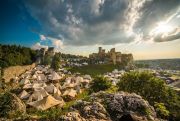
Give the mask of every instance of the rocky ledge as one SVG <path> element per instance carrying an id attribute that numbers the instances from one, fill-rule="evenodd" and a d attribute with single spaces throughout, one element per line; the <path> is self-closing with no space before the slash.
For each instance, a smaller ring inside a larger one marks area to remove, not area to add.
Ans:
<path id="1" fill-rule="evenodd" d="M 154 121 L 158 121 L 160 120 L 156 117 L 156 113 L 153 107 L 146 101 L 140 96 L 134 93 L 130 94 L 131 93 L 120 92 L 113 94 L 103 92 L 99 92 L 91 95 L 90 98 L 85 100 L 77 101 L 77 103 L 71 107 L 71 111 L 61 117 L 61 120 L 68 121 L 150 121 L 150 120 Z"/>

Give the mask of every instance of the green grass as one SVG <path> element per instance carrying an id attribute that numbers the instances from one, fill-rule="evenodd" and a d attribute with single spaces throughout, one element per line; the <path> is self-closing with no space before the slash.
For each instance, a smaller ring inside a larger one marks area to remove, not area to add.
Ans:
<path id="1" fill-rule="evenodd" d="M 117 69 L 120 67 L 118 65 L 108 64 L 103 64 L 99 65 L 90 65 L 78 67 L 74 67 L 68 70 L 74 73 L 77 72 L 78 72 L 82 74 L 88 74 L 94 77 L 97 75 L 105 74 L 103 73 L 114 71 L 112 70 Z"/>

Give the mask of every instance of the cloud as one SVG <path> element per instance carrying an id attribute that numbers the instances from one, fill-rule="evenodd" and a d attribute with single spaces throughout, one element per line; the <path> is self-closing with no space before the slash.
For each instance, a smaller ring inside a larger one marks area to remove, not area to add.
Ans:
<path id="1" fill-rule="evenodd" d="M 41 33 L 47 37 L 50 37 L 61 41 L 53 41 L 54 45 L 61 45 L 62 39 L 64 45 L 82 46 L 83 45 L 94 45 L 98 44 L 105 45 L 112 45 L 120 43 L 128 43 L 136 41 L 144 41 L 150 39 L 149 33 L 155 26 L 157 22 L 164 20 L 169 20 L 169 22 L 178 22 L 179 18 L 174 16 L 179 15 L 174 13 L 180 13 L 177 9 L 180 3 L 180 0 L 116 0 L 26 0 L 25 5 L 29 13 L 39 22 L 42 27 L 39 33 Z"/>
<path id="2" fill-rule="evenodd" d="M 40 41 L 33 45 L 32 48 L 33 49 L 37 50 L 36 49 L 44 48 L 48 48 L 50 46 L 55 48 L 55 51 L 59 51 L 64 48 L 64 46 L 62 40 L 51 37 L 48 37 L 44 35 L 41 34 L 39 35 Z"/>
<path id="3" fill-rule="evenodd" d="M 44 45 L 41 45 L 38 41 L 38 43 L 34 44 L 31 48 L 35 50 L 38 50 L 42 48 L 46 48 L 47 50 L 48 46 Z"/>
<path id="4" fill-rule="evenodd" d="M 40 40 L 46 40 L 46 37 L 44 35 L 40 35 Z"/>
<path id="5" fill-rule="evenodd" d="M 161 42 L 170 41 L 178 39 L 180 39 L 180 28 L 177 28 L 173 31 L 165 34 L 161 34 L 154 37 L 154 41 L 157 42 Z"/>
<path id="6" fill-rule="evenodd" d="M 47 37 L 51 42 L 54 47 L 55 47 L 56 51 L 59 51 L 64 48 L 64 46 L 62 40 L 50 37 Z"/>

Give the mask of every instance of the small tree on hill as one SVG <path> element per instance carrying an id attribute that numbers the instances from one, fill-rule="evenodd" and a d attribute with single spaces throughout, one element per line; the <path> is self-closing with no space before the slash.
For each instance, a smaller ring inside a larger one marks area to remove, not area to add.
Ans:
<path id="1" fill-rule="evenodd" d="M 124 74 L 121 78 L 120 82 L 117 84 L 120 91 L 121 90 L 133 93 L 133 92 L 140 95 L 147 100 L 151 105 L 155 105 L 155 102 L 159 103 L 163 103 L 166 108 L 176 117 L 178 116 L 177 110 L 180 109 L 180 98 L 175 91 L 166 85 L 164 81 L 159 78 L 155 77 L 150 73 L 146 72 L 131 72 Z M 162 105 L 161 106 L 162 108 Z"/>
<path id="2" fill-rule="evenodd" d="M 50 65 L 51 63 L 52 58 L 48 55 L 45 55 L 42 62 L 43 65 Z"/>
<path id="3" fill-rule="evenodd" d="M 56 53 L 53 58 L 52 60 L 51 67 L 56 70 L 58 70 L 60 67 L 60 62 L 61 58 L 60 54 Z"/>
<path id="4" fill-rule="evenodd" d="M 102 90 L 103 91 L 111 87 L 112 85 L 112 83 L 108 80 L 106 80 L 108 79 L 103 77 L 103 76 L 99 76 L 95 77 L 91 84 L 91 88 L 93 92 L 97 92 Z"/>

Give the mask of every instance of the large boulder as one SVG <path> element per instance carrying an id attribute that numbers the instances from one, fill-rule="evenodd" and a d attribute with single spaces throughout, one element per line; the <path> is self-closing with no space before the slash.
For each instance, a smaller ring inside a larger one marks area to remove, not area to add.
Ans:
<path id="1" fill-rule="evenodd" d="M 18 114 L 25 114 L 26 112 L 26 106 L 15 94 L 11 93 L 7 92 L 9 93 L 6 93 L 0 96 L 0 117 L 12 117 L 17 115 Z"/>
<path id="2" fill-rule="evenodd" d="M 68 113 L 64 116 L 62 116 L 63 121 L 64 120 L 71 121 L 111 121 L 111 120 L 108 113 L 107 112 L 105 108 L 101 104 L 97 102 L 93 102 L 79 101 L 76 105 L 72 106 L 73 111 Z"/>
<path id="3" fill-rule="evenodd" d="M 104 104 L 105 105 L 107 110 L 110 115 L 111 119 L 115 121 L 118 121 L 125 118 L 125 117 L 133 119 L 134 121 L 139 120 L 147 121 L 150 120 L 158 120 L 156 116 L 156 113 L 153 107 L 146 101 L 140 96 L 134 93 L 129 94 L 131 93 L 123 92 L 122 91 L 114 94 L 113 94 L 102 92 L 96 93 L 92 95 L 91 96 L 90 100 L 92 101 L 96 101 Z"/>
<path id="4" fill-rule="evenodd" d="M 61 120 L 68 121 L 87 121 L 82 117 L 81 116 L 79 113 L 79 112 L 72 111 L 74 112 L 69 112 L 65 115 L 61 117 Z"/>
<path id="5" fill-rule="evenodd" d="M 153 107 L 146 101 L 140 96 L 134 93 L 119 92 L 114 94 L 103 92 L 100 92 L 90 95 L 90 98 L 86 99 L 86 101 L 80 101 L 76 102 L 76 104 L 71 107 L 71 112 L 67 113 L 66 115 L 62 116 L 62 119 L 66 121 L 151 121 L 159 121 L 156 116 L 156 113 Z"/>

